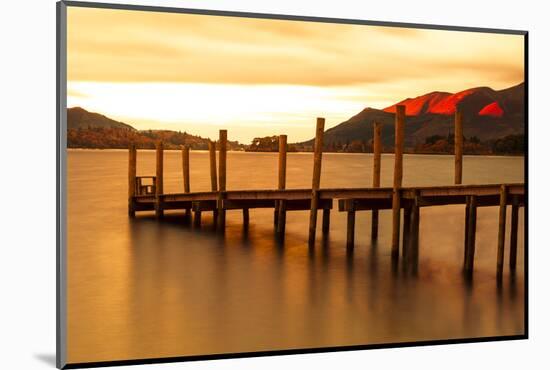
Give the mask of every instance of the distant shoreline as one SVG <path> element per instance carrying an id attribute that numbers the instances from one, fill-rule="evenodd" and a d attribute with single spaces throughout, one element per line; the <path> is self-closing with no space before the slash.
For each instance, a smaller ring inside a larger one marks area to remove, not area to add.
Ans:
<path id="1" fill-rule="evenodd" d="M 123 151 L 125 152 L 129 149 L 123 148 L 67 148 L 67 151 Z M 525 154 L 486 154 L 463 154 L 463 156 L 482 157 L 525 157 Z M 454 156 L 454 153 L 427 153 L 409 152 L 405 151 L 404 154 L 409 155 L 436 156 Z M 229 152 L 236 153 L 259 154 L 272 153 L 276 154 L 276 151 L 255 151 L 233 150 L 226 150 Z M 323 154 L 332 154 L 355 155 L 372 155 L 372 152 L 323 152 Z M 298 154 L 314 154 L 310 151 L 297 151 L 293 152 L 287 152 L 287 155 Z M 181 149 L 164 149 L 165 152 L 179 152 Z M 154 153 L 155 149 L 144 148 L 137 151 L 150 151 Z M 208 150 L 202 149 L 196 149 L 190 151 L 199 152 L 208 152 Z M 392 155 L 395 153 L 389 152 L 383 152 L 382 155 Z"/>

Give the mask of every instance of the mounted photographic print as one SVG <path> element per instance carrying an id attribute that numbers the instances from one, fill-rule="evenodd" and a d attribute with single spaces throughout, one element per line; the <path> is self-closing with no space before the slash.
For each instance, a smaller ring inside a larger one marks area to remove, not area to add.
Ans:
<path id="1" fill-rule="evenodd" d="M 58 368 L 82 367 L 375 348 L 527 338 L 526 286 L 527 162 L 527 32 L 353 20 L 60 1 L 58 9 Z"/>

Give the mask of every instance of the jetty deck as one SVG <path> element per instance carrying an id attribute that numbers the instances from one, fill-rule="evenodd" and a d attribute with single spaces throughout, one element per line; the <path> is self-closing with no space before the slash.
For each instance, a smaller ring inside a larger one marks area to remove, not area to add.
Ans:
<path id="1" fill-rule="evenodd" d="M 221 231 L 225 229 L 225 216 L 227 211 L 236 210 L 242 211 L 243 226 L 247 228 L 250 221 L 249 209 L 266 208 L 274 210 L 274 227 L 279 236 L 284 237 L 287 211 L 310 211 L 310 220 L 308 244 L 315 244 L 318 211 L 322 211 L 322 234 L 330 232 L 330 219 L 334 201 L 337 201 L 338 211 L 347 213 L 347 248 L 353 248 L 355 236 L 355 213 L 362 211 L 372 211 L 371 239 L 376 241 L 378 234 L 378 215 L 380 210 L 392 210 L 392 260 L 398 260 L 401 247 L 405 265 L 416 273 L 419 250 L 420 209 L 424 207 L 455 205 L 465 205 L 464 232 L 464 273 L 472 275 L 474 268 L 477 211 L 479 207 L 499 207 L 499 221 L 497 235 L 497 278 L 502 279 L 505 243 L 506 207 L 511 205 L 510 262 L 510 271 L 515 273 L 517 260 L 518 224 L 518 209 L 526 205 L 525 184 L 496 184 L 462 185 L 462 140 L 455 140 L 455 184 L 424 187 L 402 187 L 403 163 L 404 106 L 397 106 L 396 117 L 394 182 L 393 187 L 380 187 L 381 152 L 380 125 L 375 122 L 373 140 L 373 186 L 368 188 L 320 188 L 324 125 L 324 118 L 317 119 L 317 124 L 313 160 L 313 170 L 312 187 L 305 189 L 286 189 L 286 168 L 287 140 L 286 135 L 279 136 L 279 151 L 278 188 L 267 190 L 226 190 L 226 154 L 227 130 L 220 130 L 220 139 L 217 145 L 219 152 L 219 167 L 216 162 L 216 142 L 209 142 L 211 191 L 203 192 L 191 192 L 189 173 L 189 147 L 182 147 L 182 169 L 184 193 L 163 193 L 163 142 L 156 143 L 156 176 L 136 176 L 137 154 L 135 145 L 129 145 L 129 215 L 133 217 L 137 211 L 154 211 L 157 218 L 162 219 L 165 210 L 182 210 L 188 218 L 193 217 L 195 225 L 200 225 L 202 212 L 213 212 L 215 227 Z M 455 117 L 455 134 L 462 136 L 462 115 L 458 111 Z"/>

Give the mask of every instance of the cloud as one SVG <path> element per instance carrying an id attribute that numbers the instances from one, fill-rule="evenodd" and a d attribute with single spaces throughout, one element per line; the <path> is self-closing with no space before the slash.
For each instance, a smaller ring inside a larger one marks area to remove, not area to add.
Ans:
<path id="1" fill-rule="evenodd" d="M 523 36 L 354 25 L 335 24 L 149 12 L 68 7 L 68 76 L 71 81 L 216 83 L 227 84 L 284 84 L 326 86 L 353 85 L 371 83 L 397 83 L 436 76 L 439 80 L 460 79 L 477 79 L 509 86 L 523 80 Z"/>

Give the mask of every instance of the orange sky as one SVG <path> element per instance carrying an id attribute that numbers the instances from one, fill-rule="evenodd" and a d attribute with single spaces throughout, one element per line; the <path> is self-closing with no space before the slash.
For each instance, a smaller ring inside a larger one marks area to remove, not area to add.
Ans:
<path id="1" fill-rule="evenodd" d="M 334 24 L 134 11 L 68 7 L 68 107 L 79 106 L 128 123 L 139 129 L 168 129 L 184 131 L 215 139 L 219 128 L 228 128 L 230 139 L 248 143 L 253 137 L 287 133 L 291 142 L 308 139 L 314 135 L 315 117 L 320 116 L 327 118 L 327 128 L 337 125 L 367 107 L 384 108 L 407 97 L 414 97 L 434 90 L 455 92 L 472 87 L 485 86 L 502 89 L 524 81 L 523 36 L 432 30 L 420 30 L 373 26 Z"/>

